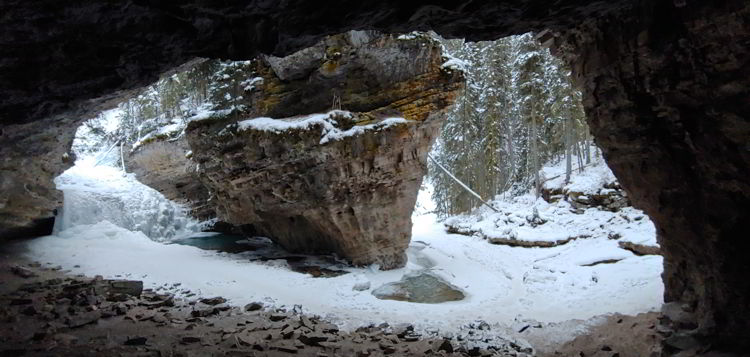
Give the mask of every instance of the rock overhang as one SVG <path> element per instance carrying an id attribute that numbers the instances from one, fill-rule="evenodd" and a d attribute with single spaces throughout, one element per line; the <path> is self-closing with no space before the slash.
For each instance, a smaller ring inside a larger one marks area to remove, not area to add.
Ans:
<path id="1" fill-rule="evenodd" d="M 334 252 L 358 265 L 375 263 L 386 269 L 403 266 L 411 231 L 411 215 L 426 166 L 426 155 L 439 130 L 442 117 L 462 86 L 463 74 L 458 68 L 442 66 L 448 59 L 443 56 L 439 43 L 425 35 L 397 36 L 365 32 L 351 32 L 326 38 L 317 45 L 284 58 L 257 59 L 247 81 L 252 84 L 241 103 L 222 115 L 204 115 L 188 124 L 185 134 L 192 150 L 192 158 L 200 167 L 200 179 L 216 198 L 213 202 L 219 219 L 244 228 L 247 233 L 271 236 L 289 250 L 302 252 Z M 346 109 L 313 113 L 339 106 Z"/>

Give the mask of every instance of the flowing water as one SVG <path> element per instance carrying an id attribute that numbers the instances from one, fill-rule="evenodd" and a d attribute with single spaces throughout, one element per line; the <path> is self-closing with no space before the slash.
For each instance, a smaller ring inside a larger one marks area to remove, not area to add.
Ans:
<path id="1" fill-rule="evenodd" d="M 315 255 L 293 254 L 288 252 L 267 238 L 261 237 L 246 237 L 228 234 L 203 232 L 192 235 L 188 237 L 172 240 L 171 243 L 196 247 L 205 250 L 236 254 L 242 256 L 244 260 L 263 262 L 276 261 L 283 262 L 292 271 L 309 275 L 316 278 L 326 278 L 339 276 L 347 274 L 346 265 L 329 255 Z"/>
<path id="2" fill-rule="evenodd" d="M 207 250 L 228 253 L 239 253 L 258 250 L 259 246 L 254 244 L 249 240 L 241 236 L 219 233 L 206 232 L 192 235 L 188 237 L 171 240 L 171 243 L 196 247 L 205 250 Z"/>

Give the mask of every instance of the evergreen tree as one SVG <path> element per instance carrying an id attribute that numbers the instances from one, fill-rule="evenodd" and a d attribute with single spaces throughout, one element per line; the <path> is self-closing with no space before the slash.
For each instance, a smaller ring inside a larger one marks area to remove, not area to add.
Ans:
<path id="1" fill-rule="evenodd" d="M 582 158 L 577 152 L 588 150 L 590 140 L 584 119 L 580 93 L 572 84 L 569 72 L 560 61 L 539 45 L 530 33 L 489 42 L 468 43 L 461 40 L 443 40 L 444 50 L 448 55 L 456 57 L 467 63 L 466 85 L 445 123 L 435 151 L 435 158 L 456 177 L 484 198 L 492 198 L 501 193 L 517 194 L 534 187 L 538 193 L 545 179 L 540 174 L 541 167 L 549 161 L 576 156 Z M 430 178 L 434 186 L 433 197 L 441 214 L 448 215 L 465 212 L 479 206 L 481 202 L 441 171 L 430 167 Z"/>

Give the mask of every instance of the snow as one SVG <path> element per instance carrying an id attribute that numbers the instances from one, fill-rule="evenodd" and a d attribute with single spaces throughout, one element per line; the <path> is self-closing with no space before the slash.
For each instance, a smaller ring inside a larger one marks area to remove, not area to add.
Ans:
<path id="1" fill-rule="evenodd" d="M 261 85 L 265 82 L 263 77 L 255 77 L 250 79 L 249 79 L 240 83 L 240 84 L 244 89 L 246 91 L 250 91 L 254 89 L 256 85 Z"/>
<path id="2" fill-rule="evenodd" d="M 107 133 L 114 133 L 119 127 L 121 123 L 121 119 L 122 111 L 120 108 L 115 108 L 102 112 L 101 111 L 101 115 L 103 127 Z"/>
<path id="3" fill-rule="evenodd" d="M 530 192 L 519 196 L 506 198 L 501 195 L 489 203 L 499 212 L 494 212 L 485 207 L 481 207 L 471 214 L 454 216 L 445 220 L 445 224 L 469 233 L 473 232 L 490 239 L 510 239 L 533 242 L 557 242 L 569 239 L 606 239 L 618 237 L 617 241 L 625 241 L 654 246 L 658 246 L 655 227 L 645 213 L 632 207 L 625 207 L 616 212 L 605 211 L 597 208 L 587 208 L 583 214 L 575 213 L 569 202 L 562 199 L 553 203 L 548 203 L 544 199 L 535 197 L 534 193 Z M 564 185 L 565 161 L 542 168 L 543 177 L 557 177 L 544 183 L 547 189 L 562 188 L 565 192 L 569 191 L 593 194 L 601 194 L 613 190 L 601 188 L 605 184 L 616 183 L 616 179 L 601 157 L 597 157 L 580 173 L 574 168 L 569 185 Z M 538 225 L 532 224 L 536 212 L 545 223 Z"/>
<path id="4" fill-rule="evenodd" d="M 316 278 L 292 271 L 284 260 L 252 261 L 243 253 L 229 254 L 169 243 L 172 239 L 196 231 L 196 222 L 186 219 L 179 207 L 115 167 L 94 165 L 95 155 L 82 159 L 55 181 L 65 194 L 65 205 L 54 234 L 24 243 L 29 259 L 63 267 L 72 273 L 143 280 L 146 287 L 170 291 L 185 298 L 188 292 L 198 293 L 195 297 L 223 296 L 238 307 L 257 300 L 274 307 L 302 306 L 302 311 L 322 316 L 347 330 L 373 323 L 411 323 L 418 329 L 458 334 L 466 326 L 481 320 L 493 326 L 490 332 L 506 338 L 520 321 L 561 322 L 617 312 L 632 314 L 659 309 L 663 302 L 662 261 L 661 256 L 637 256 L 618 247 L 618 240 L 608 239 L 610 230 L 623 233 L 635 241 L 650 241 L 654 235 L 653 226 L 641 212 L 629 207 L 616 213 L 590 209 L 579 215 L 573 214 L 561 203 L 547 204 L 529 195 L 493 202 L 501 213 L 480 209 L 475 217 L 463 216 L 450 219 L 488 234 L 498 234 L 507 228 L 514 229 L 519 239 L 549 240 L 585 233 L 589 235 L 552 248 L 526 248 L 489 244 L 483 237 L 448 234 L 435 215 L 429 184 L 420 192 L 413 218 L 412 240 L 407 250 L 408 262 L 404 268 L 381 272 L 377 267 L 343 267 L 349 274 L 327 278 Z M 376 299 L 372 291 L 419 272 L 430 272 L 463 291 L 466 299 L 436 304 L 426 304 Z M 269 119 L 245 121 L 240 125 L 274 131 L 325 123 L 327 116 L 323 114 L 290 121 Z M 534 207 L 547 222 L 534 228 L 529 227 L 527 216 L 533 215 Z M 378 124 L 403 123 L 403 118 L 392 118 Z M 573 336 L 579 330 L 561 331 Z M 182 283 L 178 289 L 170 287 L 177 282 Z"/>
<path id="5" fill-rule="evenodd" d="M 469 66 L 468 62 L 458 58 L 452 56 L 447 54 L 443 54 L 443 56 L 447 60 L 442 64 L 441 68 L 445 69 L 458 70 L 465 72 Z"/>
<path id="6" fill-rule="evenodd" d="M 164 125 L 158 128 L 155 135 L 164 135 L 173 136 L 178 135 L 182 133 L 186 126 L 184 122 L 180 119 L 176 118 L 169 122 L 169 124 Z"/>
<path id="7" fill-rule="evenodd" d="M 488 209 L 481 208 L 472 215 L 462 215 L 449 218 L 444 222 L 467 232 L 477 232 L 488 238 L 509 239 L 550 242 L 561 241 L 571 238 L 606 238 L 619 235 L 621 240 L 642 244 L 657 245 L 654 225 L 642 211 L 629 207 L 624 208 L 617 212 L 602 211 L 596 208 L 589 208 L 582 214 L 573 213 L 568 202 L 561 200 L 554 203 L 548 203 L 541 198 L 537 199 L 531 193 L 509 199 L 490 202 L 500 212 L 494 212 Z M 545 223 L 534 227 L 531 222 L 534 216 L 534 207 Z"/>
<path id="8" fill-rule="evenodd" d="M 356 125 L 346 130 L 342 130 L 337 127 L 338 123 L 334 118 L 339 117 L 352 118 L 352 113 L 345 111 L 336 110 L 321 114 L 315 114 L 291 118 L 281 119 L 276 119 L 265 117 L 260 117 L 241 121 L 235 124 L 231 124 L 227 128 L 235 125 L 239 131 L 256 130 L 277 133 L 281 133 L 288 130 L 309 130 L 313 128 L 322 128 L 320 144 L 324 144 L 330 141 L 336 141 L 348 137 L 359 135 L 369 130 L 380 130 L 395 125 L 408 123 L 409 121 L 403 118 L 387 118 L 377 123 L 362 125 Z"/>
<path id="9" fill-rule="evenodd" d="M 90 119 L 88 123 L 93 124 L 104 131 L 100 133 L 94 131 L 87 125 L 81 125 L 76 131 L 72 150 L 77 156 L 84 155 L 94 150 L 101 145 L 103 137 L 113 136 L 117 131 L 121 123 L 122 110 L 119 108 L 115 108 L 100 113 L 97 117 Z"/>
<path id="10" fill-rule="evenodd" d="M 409 121 L 403 118 L 387 118 L 377 123 L 362 125 L 356 125 L 349 129 L 343 131 L 337 128 L 329 131 L 321 138 L 320 145 L 330 141 L 336 141 L 348 137 L 356 136 L 362 134 L 367 131 L 374 130 L 381 130 L 396 125 L 409 123 Z"/>
<path id="11" fill-rule="evenodd" d="M 187 118 L 187 122 L 196 121 L 200 121 L 217 117 L 225 116 L 230 114 L 233 109 L 211 110 L 212 105 L 204 105 L 197 109 L 199 110 L 192 117 Z"/>
<path id="12" fill-rule="evenodd" d="M 324 114 L 316 114 L 288 119 L 275 119 L 267 117 L 260 117 L 241 121 L 237 123 L 239 131 L 252 130 L 266 131 L 276 133 L 294 129 L 307 130 L 316 126 L 323 126 L 325 130 L 334 130 L 334 123 L 332 122 L 330 113 Z M 349 113 L 344 114 L 349 116 Z"/>
<path id="13" fill-rule="evenodd" d="M 137 150 L 138 148 L 154 138 L 176 138 L 180 136 L 184 133 L 184 130 L 187 126 L 187 121 L 180 117 L 174 118 L 167 121 L 163 114 L 161 117 L 154 120 L 147 121 L 141 124 L 142 127 L 153 127 L 148 132 L 131 145 L 131 152 Z"/>
<path id="14" fill-rule="evenodd" d="M 416 31 L 412 31 L 412 32 L 399 35 L 397 38 L 399 40 L 412 40 L 419 37 L 421 34 L 421 33 Z"/>
<path id="15" fill-rule="evenodd" d="M 238 306 L 255 301 L 263 301 L 272 306 L 301 306 L 305 312 L 323 316 L 347 330 L 371 323 L 413 323 L 419 329 L 437 329 L 443 333 L 457 332 L 464 326 L 483 319 L 498 333 L 507 333 L 515 321 L 531 319 L 543 322 L 557 322 L 572 319 L 586 319 L 596 315 L 614 312 L 632 314 L 657 309 L 662 303 L 663 286 L 660 277 L 663 258 L 656 256 L 638 257 L 617 247 L 616 242 L 603 238 L 578 240 L 556 248 L 525 248 L 491 245 L 481 238 L 448 234 L 432 213 L 413 216 L 414 223 L 413 238 L 407 252 L 409 260 L 404 268 L 381 272 L 374 267 L 347 268 L 350 274 L 329 278 L 316 278 L 290 271 L 284 261 L 250 262 L 240 254 L 215 253 L 188 246 L 170 245 L 151 240 L 140 232 L 128 230 L 106 221 L 73 226 L 54 235 L 28 242 L 29 258 L 62 266 L 73 273 L 100 274 L 108 278 L 121 277 L 143 280 L 147 287 L 156 288 L 177 282 L 200 296 L 223 296 Z M 426 270 L 464 291 L 465 300 L 436 304 L 423 304 L 377 299 L 370 292 L 386 284 L 400 280 L 403 276 Z M 587 267 L 581 265 L 612 258 L 623 259 L 613 264 L 603 264 Z M 429 195 L 420 194 L 421 209 L 429 209 Z M 370 281 L 370 290 L 356 291 L 353 287 Z"/>
<path id="16" fill-rule="evenodd" d="M 566 192 L 579 192 L 587 194 L 592 194 L 596 193 L 600 190 L 604 192 L 609 189 L 603 188 L 605 184 L 616 182 L 616 178 L 604 161 L 602 157 L 598 155 L 594 155 L 591 164 L 584 165 L 584 173 L 578 173 L 577 157 L 573 155 L 572 162 L 573 173 L 571 180 L 568 184 L 564 184 L 565 176 L 565 160 L 561 160 L 558 164 L 550 165 L 543 168 L 541 176 L 549 180 L 544 183 L 545 188 L 562 188 Z M 593 145 L 590 149 L 595 152 L 597 148 Z"/>

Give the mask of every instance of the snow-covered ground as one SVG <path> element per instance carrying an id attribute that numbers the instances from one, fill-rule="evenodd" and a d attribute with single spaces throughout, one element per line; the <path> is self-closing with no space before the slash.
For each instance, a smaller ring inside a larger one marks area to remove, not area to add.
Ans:
<path id="1" fill-rule="evenodd" d="M 593 238 L 593 242 L 603 240 L 603 246 L 616 246 L 621 241 L 657 247 L 655 226 L 645 213 L 632 207 L 625 207 L 616 212 L 611 212 L 594 207 L 586 209 L 582 214 L 576 212 L 567 200 L 562 199 L 551 204 L 540 198 L 536 198 L 532 191 L 520 196 L 504 198 L 500 196 L 490 203 L 499 211 L 495 212 L 486 207 L 481 207 L 472 213 L 448 218 L 445 223 L 463 232 L 476 232 L 489 239 L 501 239 L 531 242 L 560 242 L 569 239 L 580 239 Z M 579 173 L 575 170 L 568 185 L 564 183 L 565 161 L 543 168 L 544 177 L 552 178 L 545 182 L 545 187 L 549 189 L 560 189 L 566 192 L 572 191 L 588 195 L 603 194 L 610 190 L 603 185 L 616 182 L 614 175 L 601 157 L 597 157 Z M 614 255 L 619 259 L 622 255 L 621 250 L 613 250 Z M 586 246 L 592 242 L 577 242 Z M 584 253 L 578 252 L 578 258 L 583 257 Z M 607 237 L 612 240 L 605 243 Z M 540 224 L 539 218 L 545 223 Z"/>
<path id="2" fill-rule="evenodd" d="M 586 194 L 595 194 L 603 190 L 608 190 L 603 186 L 608 183 L 616 182 L 616 178 L 604 161 L 601 155 L 597 154 L 598 148 L 592 144 L 589 149 L 593 152 L 591 163 L 583 165 L 583 172 L 579 173 L 577 156 L 573 154 L 572 161 L 572 172 L 569 184 L 565 182 L 565 174 L 566 168 L 565 161 L 561 160 L 554 164 L 546 165 L 541 171 L 541 176 L 544 181 L 544 187 L 549 189 L 560 188 L 566 191 L 574 191 Z"/>
<path id="3" fill-rule="evenodd" d="M 636 256 L 617 247 L 617 242 L 604 235 L 581 239 L 553 248 L 524 248 L 490 244 L 482 238 L 449 234 L 431 211 L 430 194 L 426 191 L 420 193 L 419 206 L 413 218 L 414 224 L 412 242 L 407 253 L 410 260 L 404 268 L 382 272 L 373 267 L 345 269 L 351 273 L 336 277 L 318 278 L 291 271 L 284 260 L 249 261 L 240 254 L 219 253 L 182 245 L 161 243 L 157 237 L 148 237 L 133 227 L 117 223 L 115 217 L 89 210 L 88 220 L 68 225 L 55 235 L 39 238 L 28 243 L 28 256 L 32 259 L 62 267 L 76 273 L 143 280 L 147 287 L 170 289 L 178 294 L 185 294 L 189 290 L 201 296 L 223 296 L 239 306 L 254 301 L 263 301 L 272 306 L 302 306 L 303 311 L 324 316 L 346 328 L 381 322 L 414 324 L 420 328 L 450 333 L 478 320 L 486 321 L 500 331 L 520 320 L 551 322 L 580 319 L 613 312 L 632 314 L 657 309 L 662 303 L 662 258 L 658 256 Z M 404 274 L 428 270 L 464 291 L 465 300 L 435 304 L 423 304 L 377 299 L 370 291 L 387 283 L 400 280 Z M 138 196 L 151 189 L 141 185 L 114 167 L 89 167 L 75 166 L 58 182 L 66 192 L 72 189 L 85 196 L 87 190 L 96 197 L 120 196 L 125 192 Z M 578 220 L 557 223 L 551 231 L 582 229 L 606 224 L 598 212 L 585 212 Z M 521 197 L 501 209 L 514 219 L 521 219 L 525 213 L 526 198 Z M 537 201 L 540 216 L 553 216 L 560 208 L 555 205 L 545 206 Z M 170 214 L 145 208 L 146 215 L 157 214 L 168 227 Z M 370 290 L 354 291 L 353 286 L 370 281 Z M 633 233 L 644 240 L 654 233 L 646 229 Z M 611 264 L 585 265 L 609 259 L 620 260 Z M 166 207 L 162 202 L 148 207 Z M 181 283 L 178 288 L 169 288 L 175 283 Z M 134 206 L 125 209 L 144 209 Z"/>

